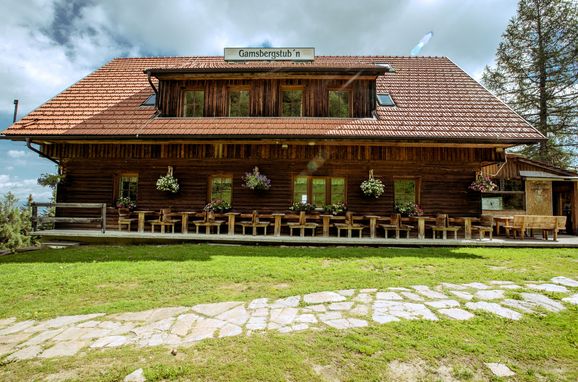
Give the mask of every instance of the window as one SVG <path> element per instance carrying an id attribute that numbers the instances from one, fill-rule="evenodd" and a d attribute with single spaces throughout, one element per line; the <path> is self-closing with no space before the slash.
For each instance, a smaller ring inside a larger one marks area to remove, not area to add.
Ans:
<path id="1" fill-rule="evenodd" d="M 233 180 L 232 176 L 226 175 L 221 175 L 217 176 L 212 176 L 210 179 L 210 191 L 209 189 L 210 200 L 220 199 L 227 202 L 231 205 L 232 199 L 232 190 Z"/>
<path id="2" fill-rule="evenodd" d="M 414 203 L 419 204 L 418 182 L 417 179 L 394 179 L 394 204 L 405 203 Z"/>
<path id="3" fill-rule="evenodd" d="M 294 178 L 293 189 L 293 202 L 309 202 L 321 207 L 325 205 L 341 202 L 345 202 L 346 186 L 345 178 L 341 177 L 323 177 L 297 176 Z"/>
<path id="4" fill-rule="evenodd" d="M 229 117 L 245 117 L 249 116 L 250 96 L 249 90 L 229 90 Z"/>
<path id="5" fill-rule="evenodd" d="M 138 174 L 122 174 L 119 179 L 119 187 L 118 198 L 123 197 L 123 198 L 128 197 L 132 201 L 137 202 L 138 180 Z"/>
<path id="6" fill-rule="evenodd" d="M 302 117 L 302 100 L 303 90 L 283 90 L 281 98 L 282 105 L 281 115 L 284 117 Z"/>
<path id="7" fill-rule="evenodd" d="M 200 117 L 204 116 L 204 91 L 200 90 L 194 90 L 190 91 L 184 91 L 184 110 L 183 117 Z"/>
<path id="8" fill-rule="evenodd" d="M 350 95 L 349 91 L 329 91 L 329 110 L 328 117 L 345 118 L 350 117 L 350 105 L 349 103 Z"/>
<path id="9" fill-rule="evenodd" d="M 524 184 L 521 179 L 498 179 L 496 182 L 498 189 L 494 191 L 482 193 L 482 210 L 525 210 L 525 199 Z"/>
<path id="10" fill-rule="evenodd" d="M 377 94 L 377 96 L 378 104 L 381 106 L 396 106 L 390 94 L 384 93 L 380 94 Z"/>

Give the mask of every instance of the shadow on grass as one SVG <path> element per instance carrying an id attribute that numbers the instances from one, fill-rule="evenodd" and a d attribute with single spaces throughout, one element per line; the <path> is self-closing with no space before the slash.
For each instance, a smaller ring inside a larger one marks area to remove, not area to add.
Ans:
<path id="1" fill-rule="evenodd" d="M 210 261 L 215 256 L 274 258 L 335 259 L 389 258 L 460 259 L 483 259 L 484 257 L 473 253 L 469 248 L 379 248 L 349 247 L 345 248 L 321 247 L 308 247 L 234 246 L 200 245 L 196 245 L 134 246 L 89 246 L 55 250 L 43 250 L 9 255 L 0 257 L 0 264 L 17 263 L 75 263 L 110 262 L 171 261 L 175 262 L 194 261 Z"/>

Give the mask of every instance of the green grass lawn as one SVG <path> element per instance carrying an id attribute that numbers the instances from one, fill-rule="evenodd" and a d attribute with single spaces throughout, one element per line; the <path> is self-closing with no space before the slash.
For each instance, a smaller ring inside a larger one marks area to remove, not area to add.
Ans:
<path id="1" fill-rule="evenodd" d="M 18 320 L 50 318 L 61 315 L 101 312 L 109 313 L 146 310 L 152 308 L 224 301 L 247 301 L 260 297 L 274 298 L 327 290 L 370 288 L 423 284 L 433 286 L 443 282 L 457 283 L 494 280 L 508 280 L 520 283 L 562 276 L 578 279 L 578 249 L 417 248 L 297 248 L 182 245 L 175 246 L 89 247 L 40 251 L 0 257 L 0 319 L 15 316 Z M 398 361 L 417 380 L 459 380 L 493 380 L 483 362 L 506 362 L 517 374 L 515 381 L 574 381 L 578 379 L 578 311 L 575 307 L 560 313 L 543 316 L 527 315 L 520 321 L 508 321 L 489 314 L 476 314 L 476 318 L 465 322 L 442 320 L 436 322 L 408 321 L 342 331 L 333 330 L 309 331 L 285 335 L 271 332 L 262 335 L 209 340 L 188 348 L 180 348 L 176 357 L 163 347 L 142 349 L 130 347 L 101 351 L 89 351 L 76 357 L 7 363 L 0 366 L 0 380 L 80 380 L 115 381 L 142 366 L 149 380 L 294 381 L 324 381 L 341 380 L 364 381 L 394 380 L 399 378 L 390 374 L 388 365 Z"/>

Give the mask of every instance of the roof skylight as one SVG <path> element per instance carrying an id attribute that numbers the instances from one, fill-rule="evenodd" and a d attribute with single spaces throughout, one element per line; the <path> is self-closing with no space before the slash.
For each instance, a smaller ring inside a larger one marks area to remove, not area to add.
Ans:
<path id="1" fill-rule="evenodd" d="M 142 106 L 155 106 L 156 102 L 156 94 L 153 94 L 147 98 L 141 105 Z"/>
<path id="2" fill-rule="evenodd" d="M 390 94 L 386 93 L 381 93 L 377 94 L 377 100 L 379 105 L 382 106 L 389 106 L 391 107 L 396 106 L 396 105 L 392 98 Z"/>

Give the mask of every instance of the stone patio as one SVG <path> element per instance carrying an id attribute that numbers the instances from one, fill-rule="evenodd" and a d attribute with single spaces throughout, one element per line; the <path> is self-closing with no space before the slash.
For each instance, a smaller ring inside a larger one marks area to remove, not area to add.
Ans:
<path id="1" fill-rule="evenodd" d="M 80 352 L 124 346 L 146 347 L 151 346 L 188 346 L 207 339 L 244 335 L 248 336 L 269 331 L 287 333 L 306 330 L 330 328 L 342 330 L 405 320 L 471 320 L 481 311 L 507 320 L 520 320 L 526 315 L 552 314 L 565 310 L 568 305 L 578 305 L 578 281 L 560 275 L 546 282 L 536 281 L 518 285 L 510 281 L 497 280 L 486 283 L 472 282 L 465 284 L 442 283 L 436 286 L 417 285 L 379 290 L 370 288 L 319 292 L 273 300 L 261 298 L 246 302 L 236 301 L 196 305 L 192 307 L 169 307 L 137 312 L 65 316 L 43 321 L 28 320 L 19 322 L 14 318 L 0 319 L 0 358 L 6 361 L 72 356 Z"/>

